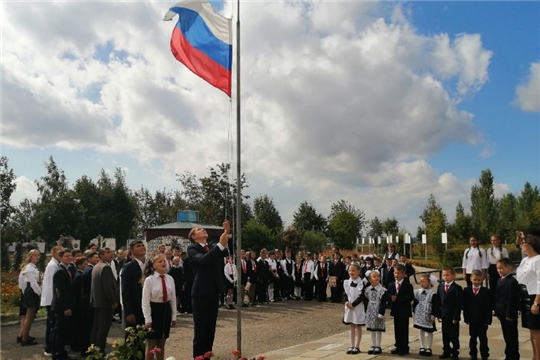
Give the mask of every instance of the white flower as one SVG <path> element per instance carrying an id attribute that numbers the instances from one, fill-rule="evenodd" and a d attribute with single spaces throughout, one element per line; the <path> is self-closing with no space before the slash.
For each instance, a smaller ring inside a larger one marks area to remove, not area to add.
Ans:
<path id="1" fill-rule="evenodd" d="M 176 358 L 172 356 L 171 356 L 167 358 L 165 359 L 167 360 L 176 360 Z"/>

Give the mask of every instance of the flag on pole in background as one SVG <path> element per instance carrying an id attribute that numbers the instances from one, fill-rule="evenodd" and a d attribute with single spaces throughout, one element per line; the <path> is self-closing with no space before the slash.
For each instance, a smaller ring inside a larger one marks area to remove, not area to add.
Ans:
<path id="1" fill-rule="evenodd" d="M 173 30 L 170 43 L 172 53 L 176 59 L 182 63 L 195 74 L 231 97 L 232 49 L 232 20 L 215 13 L 210 3 L 202 0 L 188 0 L 177 3 L 164 15 L 164 21 L 171 21 L 176 14 L 180 17 Z"/>

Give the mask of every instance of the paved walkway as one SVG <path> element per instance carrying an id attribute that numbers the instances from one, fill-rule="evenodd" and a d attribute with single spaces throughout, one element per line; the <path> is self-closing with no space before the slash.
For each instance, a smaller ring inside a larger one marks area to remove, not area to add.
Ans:
<path id="1" fill-rule="evenodd" d="M 418 354 L 419 349 L 418 330 L 411 327 L 410 332 L 410 354 L 406 356 L 400 356 L 389 354 L 393 348 L 394 338 L 393 325 L 392 321 L 387 321 L 387 332 L 383 333 L 382 344 L 383 353 L 378 355 L 368 355 L 367 352 L 371 345 L 370 332 L 364 331 L 360 347 L 361 353 L 356 355 L 347 355 L 346 351 L 349 347 L 349 333 L 346 332 L 308 343 L 274 351 L 266 354 L 268 360 L 311 360 L 320 359 L 331 360 L 356 359 L 360 360 L 369 359 L 398 359 L 402 358 L 425 359 L 427 358 Z M 505 360 L 504 351 L 505 346 L 499 322 L 496 318 L 488 331 L 488 339 L 490 351 L 490 359 L 497 360 Z M 528 330 L 519 327 L 520 353 L 522 359 L 532 359 L 532 350 Z M 460 341 L 461 345 L 460 359 L 469 359 L 469 343 L 468 328 L 466 324 L 461 323 Z M 440 330 L 434 333 L 432 360 L 437 358 L 442 352 L 442 335 Z"/>

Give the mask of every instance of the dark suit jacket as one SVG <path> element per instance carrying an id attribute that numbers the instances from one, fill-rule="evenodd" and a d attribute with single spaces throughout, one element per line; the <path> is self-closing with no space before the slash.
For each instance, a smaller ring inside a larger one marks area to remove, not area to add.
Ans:
<path id="1" fill-rule="evenodd" d="M 173 279 L 175 284 L 175 289 L 177 297 L 179 295 L 180 295 L 184 281 L 183 278 L 183 269 L 180 267 L 176 267 L 172 266 L 168 273 Z"/>
<path id="2" fill-rule="evenodd" d="M 81 277 L 81 294 L 82 300 L 81 302 L 83 306 L 90 306 L 91 283 L 92 277 L 92 273 L 94 266 L 94 265 L 89 264 L 85 269 L 82 274 Z"/>
<path id="3" fill-rule="evenodd" d="M 199 243 L 192 243 L 187 250 L 194 276 L 191 296 L 202 296 L 219 294 L 225 292 L 225 285 L 223 280 L 224 274 L 223 268 L 224 266 L 223 258 L 228 255 L 228 249 L 221 250 L 217 245 L 213 246 L 207 253 Z"/>
<path id="4" fill-rule="evenodd" d="M 92 272 L 92 280 L 90 302 L 92 307 L 97 308 L 111 308 L 112 304 L 118 306 L 120 302 L 119 288 L 116 280 L 113 274 L 113 270 L 109 264 L 101 260 L 94 268 Z"/>
<path id="5" fill-rule="evenodd" d="M 466 287 L 463 292 L 463 309 L 464 321 L 467 323 L 472 323 L 488 325 L 492 323 L 492 309 L 491 294 L 490 290 L 484 287 L 480 287 L 477 295 L 474 295 L 472 286 L 470 287 Z"/>
<path id="6" fill-rule="evenodd" d="M 397 295 L 397 299 L 395 303 L 390 300 L 390 304 L 391 310 L 390 315 L 393 317 L 412 317 L 412 302 L 414 299 L 414 292 L 413 287 L 410 283 L 407 278 L 403 278 L 399 292 L 397 292 L 396 286 L 396 282 L 393 282 L 388 285 L 388 292 L 390 296 Z"/>
<path id="7" fill-rule="evenodd" d="M 335 264 L 333 260 L 329 265 L 328 271 L 328 275 L 331 276 L 337 276 L 338 284 L 342 284 L 343 279 L 344 281 L 345 266 L 343 262 L 339 261 Z"/>
<path id="8" fill-rule="evenodd" d="M 404 264 L 406 271 L 407 278 L 408 277 L 410 277 L 414 275 L 415 274 L 415 270 L 413 266 L 411 264 L 407 263 Z"/>
<path id="9" fill-rule="evenodd" d="M 392 267 L 391 266 L 389 272 L 387 267 L 383 267 L 381 270 L 382 285 L 387 288 L 388 288 L 389 284 L 395 281 L 394 274 L 394 268 Z"/>
<path id="10" fill-rule="evenodd" d="M 249 259 L 246 264 L 247 270 L 247 275 L 250 283 L 255 284 L 258 279 L 258 268 L 255 260 Z M 254 268 L 253 263 L 255 263 L 255 267 Z"/>
<path id="11" fill-rule="evenodd" d="M 77 270 L 73 282 L 73 286 L 72 286 L 74 298 L 74 306 L 76 307 L 80 307 L 84 305 L 82 295 L 82 277 L 83 271 L 79 270 Z"/>
<path id="12" fill-rule="evenodd" d="M 460 321 L 461 317 L 461 313 L 463 301 L 463 291 L 462 287 L 454 282 L 452 284 L 449 288 L 448 293 L 445 293 L 445 283 L 441 282 L 438 288 L 437 295 L 440 301 L 439 304 L 439 308 L 437 313 L 437 317 L 447 320 L 453 320 Z"/>
<path id="13" fill-rule="evenodd" d="M 69 273 L 66 267 L 64 267 L 61 263 L 53 276 L 53 298 L 51 306 L 54 311 L 63 313 L 65 311 L 69 309 L 73 309 L 74 301 L 72 286 L 72 281 Z"/>
<path id="14" fill-rule="evenodd" d="M 516 279 L 511 275 L 507 275 L 503 281 L 500 279 L 498 280 L 496 290 L 495 308 L 495 312 L 498 317 L 511 319 L 516 320 L 518 316 L 519 304 L 519 285 Z"/>
<path id="15" fill-rule="evenodd" d="M 125 265 L 121 272 L 121 297 L 125 316 L 131 315 L 135 315 L 136 319 L 136 324 L 140 325 L 144 324 L 144 317 L 142 311 L 142 285 L 140 281 L 142 274 L 141 269 L 137 260 L 134 259 Z"/>

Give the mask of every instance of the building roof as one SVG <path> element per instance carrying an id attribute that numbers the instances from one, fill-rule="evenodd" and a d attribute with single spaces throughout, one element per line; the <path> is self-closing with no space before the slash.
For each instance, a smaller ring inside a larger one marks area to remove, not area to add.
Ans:
<path id="1" fill-rule="evenodd" d="M 172 229 L 184 229 L 188 230 L 196 226 L 199 226 L 205 229 L 217 229 L 221 230 L 224 228 L 221 226 L 217 226 L 209 224 L 192 222 L 171 222 L 173 223 L 169 223 L 160 225 L 145 229 L 146 230 Z"/>

